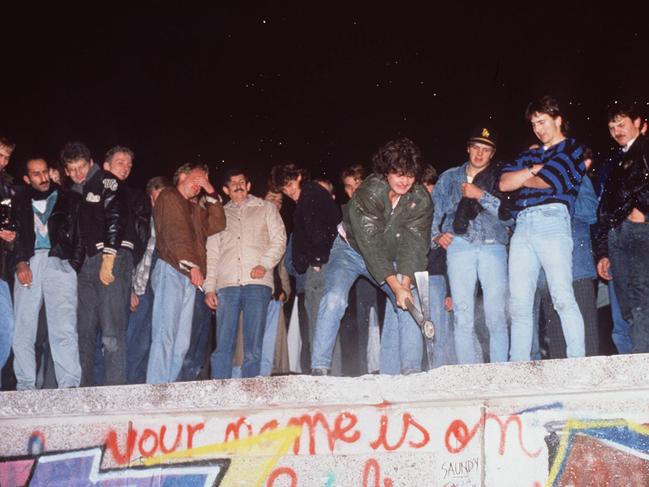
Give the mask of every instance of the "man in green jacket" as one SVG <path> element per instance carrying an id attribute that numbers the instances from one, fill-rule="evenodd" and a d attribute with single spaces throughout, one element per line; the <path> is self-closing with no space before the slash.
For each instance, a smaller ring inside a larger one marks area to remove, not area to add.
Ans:
<path id="1" fill-rule="evenodd" d="M 417 183 L 423 166 L 419 149 L 410 139 L 400 139 L 386 143 L 373 157 L 373 174 L 362 183 L 343 210 L 343 221 L 331 251 L 329 264 L 326 270 L 324 294 L 318 310 L 312 354 L 312 375 L 328 375 L 333 349 L 342 316 L 347 306 L 349 289 L 358 277 L 362 275 L 375 280 L 390 297 L 399 314 L 399 351 L 402 373 L 420 372 L 422 357 L 422 339 L 418 326 L 406 310 L 406 300 L 414 301 L 411 288 L 415 272 L 426 270 L 433 210 L 431 198 L 425 188 Z"/>

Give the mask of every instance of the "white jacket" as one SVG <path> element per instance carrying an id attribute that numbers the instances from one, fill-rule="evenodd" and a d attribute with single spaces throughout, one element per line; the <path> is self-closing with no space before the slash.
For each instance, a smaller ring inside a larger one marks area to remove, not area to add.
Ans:
<path id="1" fill-rule="evenodd" d="M 226 229 L 207 238 L 207 273 L 204 285 L 205 292 L 213 292 L 225 287 L 254 284 L 265 285 L 273 289 L 273 268 L 279 263 L 286 249 L 286 230 L 277 208 L 271 203 L 254 196 L 250 195 L 239 206 L 230 201 L 224 207 L 226 218 Z M 262 279 L 253 279 L 250 275 L 252 268 L 261 264 L 267 271 Z"/>

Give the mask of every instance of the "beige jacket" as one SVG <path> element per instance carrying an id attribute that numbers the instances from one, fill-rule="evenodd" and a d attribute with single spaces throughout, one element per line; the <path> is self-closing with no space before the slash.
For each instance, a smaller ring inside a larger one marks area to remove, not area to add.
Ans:
<path id="1" fill-rule="evenodd" d="M 236 205 L 231 201 L 225 205 L 226 227 L 223 231 L 207 238 L 207 274 L 204 285 L 205 292 L 213 292 L 225 287 L 258 284 L 273 288 L 273 269 L 279 262 L 285 252 L 286 244 L 286 231 L 278 211 L 273 204 L 251 195 L 240 205 Z M 251 269 L 261 264 L 266 270 L 265 276 L 259 280 L 250 277 Z"/>

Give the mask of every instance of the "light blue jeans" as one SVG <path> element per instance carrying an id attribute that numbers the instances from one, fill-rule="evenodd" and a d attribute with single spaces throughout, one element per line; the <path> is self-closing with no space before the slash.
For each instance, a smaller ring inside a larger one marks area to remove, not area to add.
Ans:
<path id="1" fill-rule="evenodd" d="M 435 336 L 432 344 L 427 340 L 427 345 L 432 361 L 429 367 L 434 368 L 446 365 L 453 365 L 458 363 L 455 349 L 454 334 L 454 326 L 451 313 L 446 311 L 444 307 L 444 303 L 447 293 L 447 287 L 445 278 L 441 275 L 431 275 L 429 278 L 429 293 L 430 315 L 435 327 Z"/>
<path id="2" fill-rule="evenodd" d="M 189 347 L 196 290 L 189 278 L 161 259 L 158 260 L 151 274 L 151 282 L 154 293 L 154 300 L 152 316 L 152 339 L 147 370 L 147 383 L 152 384 L 175 382 L 182 366 L 187 351 Z"/>
<path id="3" fill-rule="evenodd" d="M 272 299 L 269 304 L 266 318 L 265 329 L 262 343 L 262 347 L 260 363 L 260 376 L 269 376 L 272 374 L 278 329 L 279 326 L 285 326 L 284 319 L 279 324 L 280 315 L 280 311 L 283 305 L 282 301 Z"/>
<path id="4" fill-rule="evenodd" d="M 553 305 L 560 318 L 567 346 L 566 357 L 585 357 L 584 322 L 574 296 L 572 281 L 572 250 L 573 246 L 570 217 L 567 207 L 559 202 L 528 208 L 518 215 L 514 234 L 511 240 L 509 260 L 510 312 L 512 321 L 510 361 L 529 361 L 531 352 L 533 329 L 533 304 L 540 268 L 544 269 Z"/>
<path id="5" fill-rule="evenodd" d="M 17 390 L 35 389 L 36 367 L 35 346 L 40 310 L 44 301 L 47 320 L 48 338 L 54 365 L 58 388 L 78 387 L 81 379 L 81 370 L 78 345 L 77 324 L 77 275 L 67 260 L 47 256 L 50 250 L 38 250 L 28 263 L 32 272 L 32 283 L 30 287 L 22 286 L 16 277 L 14 288 L 14 303 L 15 319 L 17 324 L 13 342 L 14 358 L 14 370 L 17 381 Z"/>
<path id="6" fill-rule="evenodd" d="M 14 318 L 12 306 L 12 301 L 9 287 L 6 281 L 0 279 L 0 370 L 5 366 L 10 354 L 13 340 L 14 328 Z"/>
<path id="7" fill-rule="evenodd" d="M 389 295 L 386 302 L 385 315 L 381 337 L 380 360 L 379 370 L 381 374 L 397 375 L 402 373 L 407 374 L 421 371 L 423 355 L 423 339 L 421 331 L 409 312 L 395 306 L 393 298 Z M 416 289 L 412 289 L 414 300 L 418 299 Z"/>
<path id="8" fill-rule="evenodd" d="M 509 344 L 509 336 L 506 312 L 507 304 L 507 253 L 504 245 L 496 243 L 472 243 L 456 235 L 447 251 L 448 274 L 454 306 L 455 329 L 454 333 L 456 354 L 459 364 L 477 363 L 479 361 L 474 344 L 474 321 L 476 286 L 478 279 L 483 290 L 485 323 L 489 332 L 490 362 L 506 362 L 508 358 Z"/>
<path id="9" fill-rule="evenodd" d="M 318 316 L 314 333 L 314 339 L 312 353 L 312 369 L 330 369 L 333 351 L 341 320 L 347 307 L 350 288 L 360 275 L 372 279 L 368 271 L 363 257 L 341 238 L 337 236 L 332 248 L 325 276 L 325 289 L 318 311 Z M 419 328 L 410 314 L 399 309 L 396 313 L 400 340 L 396 342 L 392 358 L 397 357 L 401 372 L 412 372 L 421 370 L 421 362 L 423 354 L 422 336 Z M 395 313 L 395 307 L 394 303 L 386 308 L 386 314 Z M 382 286 L 383 290 L 387 292 L 386 286 Z"/>

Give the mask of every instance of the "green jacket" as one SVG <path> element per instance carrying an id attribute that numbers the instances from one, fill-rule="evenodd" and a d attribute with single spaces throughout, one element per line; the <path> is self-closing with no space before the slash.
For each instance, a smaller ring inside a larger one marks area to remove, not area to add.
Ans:
<path id="1" fill-rule="evenodd" d="M 430 248 L 431 230 L 433 210 L 432 200 L 427 190 L 421 184 L 415 184 L 408 193 L 402 196 L 393 210 L 388 197 L 389 187 L 386 179 L 373 173 L 360 186 L 343 210 L 343 218 L 347 239 L 350 245 L 363 256 L 369 272 L 379 283 L 384 282 L 387 277 L 398 273 L 414 279 L 414 272 L 426 270 L 427 265 L 427 255 Z"/>

